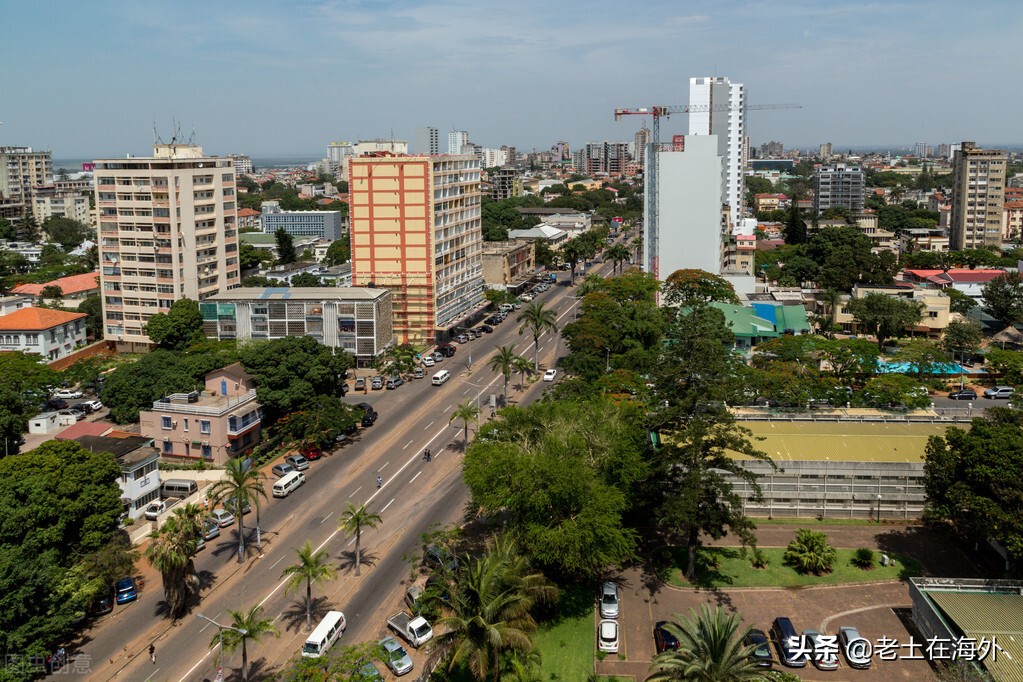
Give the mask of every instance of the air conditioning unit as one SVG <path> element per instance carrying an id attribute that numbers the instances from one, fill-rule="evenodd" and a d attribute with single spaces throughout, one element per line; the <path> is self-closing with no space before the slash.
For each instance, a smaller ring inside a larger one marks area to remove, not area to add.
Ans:
<path id="1" fill-rule="evenodd" d="M 178 425 L 178 421 L 177 420 L 173 420 L 172 423 L 172 425 L 175 429 Z"/>
<path id="2" fill-rule="evenodd" d="M 164 437 L 163 442 L 167 443 L 171 442 L 171 439 L 168 437 Z"/>

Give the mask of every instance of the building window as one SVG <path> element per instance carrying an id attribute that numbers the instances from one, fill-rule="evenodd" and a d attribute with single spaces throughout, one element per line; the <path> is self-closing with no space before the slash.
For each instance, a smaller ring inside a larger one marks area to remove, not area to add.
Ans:
<path id="1" fill-rule="evenodd" d="M 208 420 L 200 420 L 200 433 L 205 434 L 211 434 L 211 422 Z"/>
<path id="2" fill-rule="evenodd" d="M 173 425 L 171 417 L 167 416 L 164 416 L 161 418 L 162 422 L 162 428 L 167 430 L 172 429 Z"/>
<path id="3" fill-rule="evenodd" d="M 184 418 L 183 421 L 183 425 L 184 431 L 188 432 L 189 427 L 189 423 L 188 418 Z"/>
<path id="4" fill-rule="evenodd" d="M 173 443 L 166 439 L 163 443 L 163 454 L 173 454 Z"/>
<path id="5" fill-rule="evenodd" d="M 208 444 L 203 444 L 201 448 L 201 452 L 203 457 L 208 459 L 212 457 L 212 447 Z"/>

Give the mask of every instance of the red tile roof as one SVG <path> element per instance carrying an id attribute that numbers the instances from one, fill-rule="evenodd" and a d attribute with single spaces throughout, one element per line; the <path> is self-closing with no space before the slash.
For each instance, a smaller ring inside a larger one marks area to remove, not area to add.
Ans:
<path id="1" fill-rule="evenodd" d="M 250 208 L 243 208 L 238 211 L 238 217 L 248 217 L 257 216 L 261 215 L 261 212 Z"/>
<path id="2" fill-rule="evenodd" d="M 12 293 L 38 296 L 46 286 L 59 286 L 65 296 L 97 289 L 99 289 L 99 272 L 93 272 L 60 278 L 43 284 L 23 284 L 12 289 Z"/>
<path id="3" fill-rule="evenodd" d="M 1019 200 L 1012 200 L 1004 202 L 1004 209 L 1023 209 L 1023 199 Z"/>
<path id="4" fill-rule="evenodd" d="M 0 331 L 44 331 L 54 327 L 88 317 L 85 313 L 74 313 L 35 307 L 26 307 L 0 317 Z"/>
<path id="5" fill-rule="evenodd" d="M 73 440 L 83 436 L 103 436 L 113 428 L 110 424 L 99 422 L 81 421 L 65 429 L 55 436 L 55 440 Z"/>

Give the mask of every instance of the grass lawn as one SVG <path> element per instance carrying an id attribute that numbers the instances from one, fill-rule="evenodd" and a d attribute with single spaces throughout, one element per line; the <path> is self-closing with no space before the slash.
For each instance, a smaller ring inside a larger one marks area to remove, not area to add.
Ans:
<path id="1" fill-rule="evenodd" d="M 751 566 L 749 558 L 742 558 L 739 548 L 717 547 L 705 547 L 698 550 L 696 565 L 696 584 L 687 582 L 683 577 L 687 553 L 685 548 L 670 548 L 671 564 L 664 576 L 669 584 L 681 587 L 693 586 L 726 588 L 731 587 L 799 587 L 857 582 L 903 579 L 921 574 L 919 562 L 906 557 L 894 556 L 895 564 L 887 567 L 880 566 L 880 553 L 876 554 L 875 567 L 871 570 L 863 570 L 851 564 L 855 549 L 837 549 L 837 559 L 831 573 L 820 576 L 799 574 L 792 568 L 783 563 L 784 548 L 762 548 L 769 561 L 766 569 L 756 569 Z"/>
<path id="2" fill-rule="evenodd" d="M 593 614 L 595 595 L 591 589 L 575 587 L 567 589 L 561 601 L 573 606 L 563 610 L 563 615 L 559 619 L 541 624 L 534 638 L 536 650 L 541 656 L 541 679 L 554 681 L 585 680 L 587 675 L 593 671 L 595 651 L 595 623 Z"/>

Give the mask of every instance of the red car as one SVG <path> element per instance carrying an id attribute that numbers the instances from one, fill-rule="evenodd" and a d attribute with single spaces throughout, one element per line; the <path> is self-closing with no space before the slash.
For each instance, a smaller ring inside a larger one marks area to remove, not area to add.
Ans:
<path id="1" fill-rule="evenodd" d="M 307 443 L 302 446 L 301 453 L 306 459 L 312 461 L 322 458 L 322 450 L 316 445 L 311 443 Z"/>

